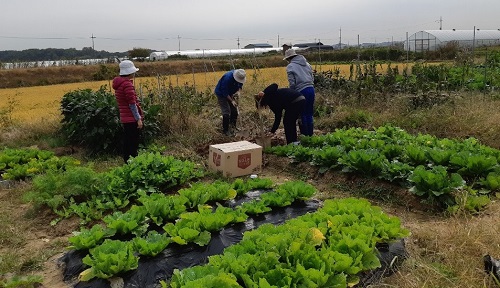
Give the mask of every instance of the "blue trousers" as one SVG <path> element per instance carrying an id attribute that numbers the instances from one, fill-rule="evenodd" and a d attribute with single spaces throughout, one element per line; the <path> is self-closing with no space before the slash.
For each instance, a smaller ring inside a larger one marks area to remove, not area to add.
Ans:
<path id="1" fill-rule="evenodd" d="M 301 115 L 301 122 L 300 131 L 302 135 L 309 136 L 313 136 L 314 123 L 313 119 L 314 107 L 315 95 L 315 91 L 313 87 L 307 87 L 300 91 L 300 92 L 306 99 L 305 107 Z"/>

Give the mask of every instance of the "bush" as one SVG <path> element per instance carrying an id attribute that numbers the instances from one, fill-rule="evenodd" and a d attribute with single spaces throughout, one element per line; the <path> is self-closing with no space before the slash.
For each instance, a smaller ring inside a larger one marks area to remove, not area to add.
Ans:
<path id="1" fill-rule="evenodd" d="M 114 95 L 103 86 L 99 90 L 95 91 L 88 89 L 71 91 L 65 94 L 61 102 L 61 109 L 63 117 L 62 122 L 62 133 L 70 144 L 81 146 L 86 149 L 92 154 L 111 153 L 119 153 L 122 142 L 122 129 L 119 117 L 119 112 Z M 144 99 L 142 106 L 145 118 L 143 132 L 143 140 L 147 142 L 153 138 L 159 131 L 159 126 L 157 122 L 159 107 L 152 105 L 148 99 Z"/>

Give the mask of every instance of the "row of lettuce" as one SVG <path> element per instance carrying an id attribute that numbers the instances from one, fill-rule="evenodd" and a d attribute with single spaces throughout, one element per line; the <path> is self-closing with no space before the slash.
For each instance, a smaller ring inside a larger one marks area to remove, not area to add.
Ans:
<path id="1" fill-rule="evenodd" d="M 101 223 L 76 231 L 70 239 L 71 248 L 86 254 L 82 261 L 89 268 L 80 273 L 81 280 L 112 277 L 137 268 L 140 257 L 154 257 L 171 245 L 207 245 L 211 238 L 211 233 L 232 224 L 246 221 L 251 216 L 268 212 L 277 207 L 285 207 L 297 201 L 308 199 L 316 193 L 315 187 L 300 181 L 291 181 L 277 186 L 268 179 L 237 179 L 232 182 L 195 183 L 186 188 L 175 189 L 203 175 L 204 171 L 192 162 L 179 160 L 156 152 L 144 152 L 124 165 L 99 174 L 90 167 L 83 167 L 72 157 L 56 157 L 50 152 L 33 149 L 4 149 L 0 155 L 2 178 L 7 179 L 27 180 L 33 177 L 33 187 L 26 197 L 34 203 L 51 207 L 61 216 L 67 217 L 77 214 L 83 223 L 101 218 Z M 164 286 L 179 287 L 218 287 L 222 282 L 227 287 L 291 287 L 307 285 L 321 285 L 331 287 L 346 287 L 358 281 L 360 272 L 380 267 L 375 244 L 389 242 L 408 235 L 408 231 L 402 228 L 397 218 L 387 216 L 379 209 L 362 200 L 346 199 L 325 202 L 320 211 L 288 221 L 285 225 L 264 224 L 252 232 L 245 232 L 242 243 L 231 246 L 223 255 L 211 257 L 207 265 L 175 271 L 174 276 L 163 281 Z M 241 196 L 253 189 L 269 189 L 257 198 L 231 208 L 217 204 Z"/>
<path id="2" fill-rule="evenodd" d="M 4 149 L 0 154 L 0 172 L 4 180 L 32 180 L 32 188 L 23 197 L 37 208 L 42 207 L 49 207 L 59 216 L 53 223 L 59 220 L 77 215 L 83 224 L 102 218 L 107 212 L 121 209 L 135 202 L 139 196 L 137 191 L 159 191 L 168 192 L 168 190 L 204 176 L 205 172 L 201 166 L 190 161 L 183 161 L 170 156 L 165 156 L 157 151 L 145 151 L 125 165 L 116 167 L 104 172 L 96 172 L 92 164 L 82 165 L 77 159 L 67 156 L 59 157 L 48 151 L 33 149 Z"/>
<path id="3" fill-rule="evenodd" d="M 296 162 L 305 162 L 318 167 L 321 174 L 331 169 L 354 173 L 398 183 L 408 187 L 413 194 L 430 203 L 451 210 L 457 210 L 459 203 L 464 203 L 465 208 L 476 211 L 482 208 L 489 203 L 491 198 L 500 187 L 500 151 L 496 149 L 482 145 L 476 138 L 470 138 L 463 140 L 440 138 L 426 134 L 412 135 L 397 127 L 386 125 L 373 130 L 358 128 L 340 129 L 328 134 L 301 138 L 301 145 L 276 146 L 267 149 L 266 152 L 285 157 L 289 157 Z"/>
<path id="4" fill-rule="evenodd" d="M 207 264 L 175 271 L 171 279 L 165 286 L 174 287 L 333 287 L 351 287 L 359 282 L 360 273 L 372 270 L 381 266 L 375 245 L 379 243 L 386 243 L 409 235 L 409 231 L 402 229 L 398 219 L 384 214 L 380 208 L 372 206 L 365 200 L 349 198 L 338 200 L 327 200 L 317 212 L 306 214 L 290 220 L 282 225 L 265 224 L 256 229 L 245 233 L 242 241 L 225 249 L 223 254 L 211 256 Z"/>
<path id="5" fill-rule="evenodd" d="M 210 184 L 204 183 L 199 183 L 187 188 L 180 189 L 177 194 L 167 195 L 160 193 L 148 193 L 140 192 L 139 205 L 134 205 L 126 212 L 116 212 L 107 216 L 103 220 L 106 226 L 98 224 L 89 229 L 82 229 L 69 239 L 75 249 L 88 254 L 82 262 L 90 267 L 81 273 L 81 280 L 86 281 L 96 277 L 105 279 L 138 267 L 139 257 L 153 257 L 164 251 L 172 242 L 181 245 L 195 244 L 201 246 L 208 245 L 211 239 L 211 233 L 221 230 L 228 225 L 245 222 L 250 216 L 270 212 L 273 208 L 289 206 L 296 201 L 308 199 L 316 193 L 316 189 L 312 186 L 303 182 L 287 182 L 275 187 L 270 179 L 249 179 L 245 181 L 240 179 L 230 183 L 219 181 Z M 270 192 L 262 193 L 258 199 L 250 200 L 233 208 L 219 204 L 243 195 L 250 190 L 272 188 Z"/>

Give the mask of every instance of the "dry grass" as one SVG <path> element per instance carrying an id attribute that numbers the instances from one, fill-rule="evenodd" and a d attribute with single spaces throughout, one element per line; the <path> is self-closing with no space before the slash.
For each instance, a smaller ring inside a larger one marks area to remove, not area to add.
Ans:
<path id="1" fill-rule="evenodd" d="M 500 211 L 500 202 L 491 203 L 488 209 L 479 215 L 474 216 L 468 215 L 461 215 L 449 218 L 417 215 L 405 212 L 396 213 L 402 220 L 404 226 L 410 229 L 412 235 L 407 240 L 407 247 L 410 257 L 403 265 L 402 269 L 389 278 L 384 280 L 382 284 L 370 286 L 375 288 L 390 287 L 418 288 L 423 287 L 460 287 L 464 288 L 481 287 L 497 287 L 492 278 L 484 272 L 483 256 L 489 254 L 496 258 L 500 255 L 500 223 L 499 219 Z"/>

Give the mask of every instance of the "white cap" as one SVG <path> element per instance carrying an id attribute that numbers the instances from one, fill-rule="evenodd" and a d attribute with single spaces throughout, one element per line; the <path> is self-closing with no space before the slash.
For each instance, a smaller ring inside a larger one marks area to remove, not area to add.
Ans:
<path id="1" fill-rule="evenodd" d="M 124 60 L 119 63 L 120 72 L 120 76 L 129 75 L 134 73 L 138 71 L 139 69 L 135 67 L 132 61 L 128 60 Z"/>
<path id="2" fill-rule="evenodd" d="M 241 69 L 238 69 L 233 71 L 233 76 L 236 81 L 243 84 L 246 80 L 246 74 L 245 70 Z"/>

